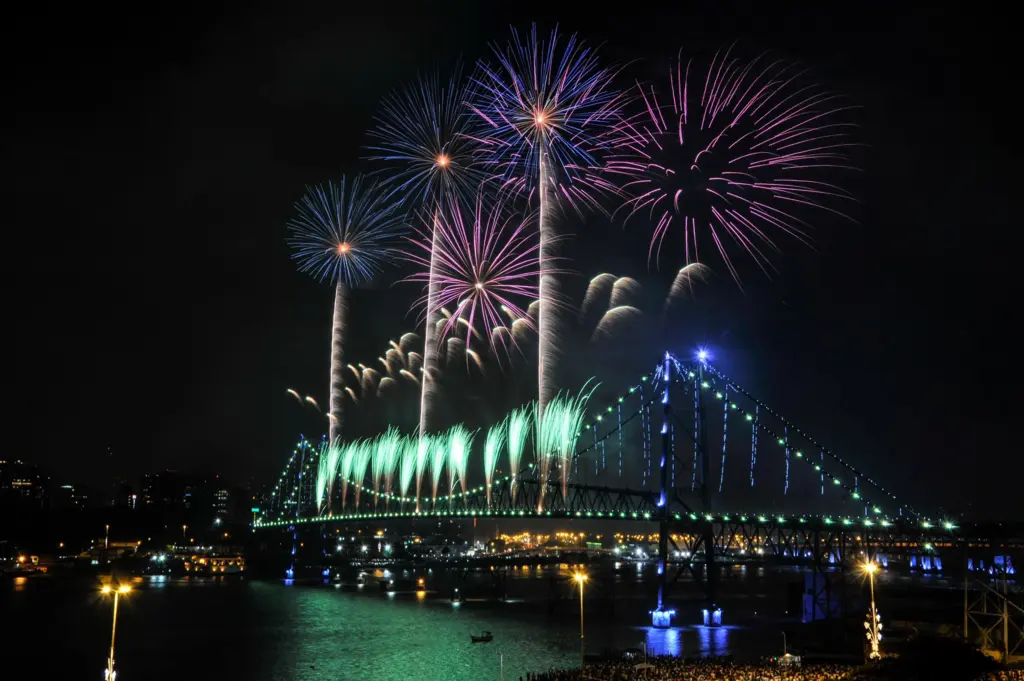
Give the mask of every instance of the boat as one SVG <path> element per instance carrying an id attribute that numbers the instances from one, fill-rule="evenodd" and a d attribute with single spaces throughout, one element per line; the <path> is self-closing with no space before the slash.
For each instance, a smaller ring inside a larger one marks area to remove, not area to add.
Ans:
<path id="1" fill-rule="evenodd" d="M 484 631 L 480 636 L 471 635 L 471 639 L 472 643 L 488 643 L 492 641 L 493 637 L 492 633 L 488 631 Z"/>

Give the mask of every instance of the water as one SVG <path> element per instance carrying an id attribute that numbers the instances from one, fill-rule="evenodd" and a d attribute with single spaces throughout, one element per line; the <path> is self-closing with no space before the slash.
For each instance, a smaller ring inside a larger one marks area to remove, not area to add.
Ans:
<path id="1" fill-rule="evenodd" d="M 499 679 L 499 651 L 504 655 L 505 678 L 514 681 L 527 672 L 579 664 L 578 597 L 564 580 L 568 567 L 534 568 L 513 575 L 508 582 L 509 603 L 494 602 L 483 598 L 491 583 L 489 574 L 427 574 L 431 594 L 384 594 L 375 585 L 346 589 L 320 584 L 290 584 L 224 579 L 135 578 L 133 593 L 121 600 L 116 645 L 118 680 L 249 679 L 257 681 L 325 681 L 372 679 L 382 681 L 451 681 Z M 686 627 L 663 631 L 643 626 L 653 587 L 652 572 L 630 568 L 594 577 L 585 600 L 587 652 L 648 645 L 652 652 L 679 655 L 735 654 L 752 657 L 779 652 L 781 637 L 776 617 L 784 616 L 779 594 L 798 574 L 757 568 L 730 578 L 725 613 L 748 614 L 761 607 L 758 618 L 718 629 Z M 0 582 L 0 612 L 7 631 L 0 646 L 5 676 L 31 675 L 35 678 L 102 679 L 110 631 L 111 605 L 91 581 L 22 578 Z M 491 644 L 470 644 L 469 635 L 487 630 L 495 634 Z M 456 606 L 448 598 L 452 584 L 458 584 L 468 600 Z M 696 590 L 683 584 L 673 593 L 696 600 Z M 698 605 L 679 601 L 693 613 Z"/>

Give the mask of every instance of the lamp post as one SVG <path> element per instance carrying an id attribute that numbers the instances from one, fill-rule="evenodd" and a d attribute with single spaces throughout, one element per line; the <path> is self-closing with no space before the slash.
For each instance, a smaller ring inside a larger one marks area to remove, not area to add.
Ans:
<path id="1" fill-rule="evenodd" d="M 588 579 L 588 575 L 581 571 L 576 571 L 572 577 L 577 584 L 579 589 L 580 603 L 580 664 L 581 674 L 584 666 L 585 656 L 584 627 L 584 605 L 583 601 L 584 591 L 584 584 Z"/>
<path id="2" fill-rule="evenodd" d="M 878 570 L 878 566 L 875 562 L 868 561 L 861 565 L 862 571 L 868 575 L 870 586 L 870 592 L 871 600 L 868 621 L 863 624 L 867 630 L 866 634 L 870 645 L 869 659 L 874 660 L 880 659 L 880 642 L 881 636 L 880 632 L 882 628 L 876 607 L 874 591 L 874 575 Z"/>
<path id="3" fill-rule="evenodd" d="M 124 585 L 114 588 L 109 585 L 106 585 L 101 588 L 101 593 L 106 594 L 114 593 L 113 617 L 110 648 L 107 664 L 104 677 L 105 681 L 114 681 L 116 674 L 114 667 L 114 648 L 118 607 L 119 596 L 130 592 L 132 588 L 128 585 Z"/>

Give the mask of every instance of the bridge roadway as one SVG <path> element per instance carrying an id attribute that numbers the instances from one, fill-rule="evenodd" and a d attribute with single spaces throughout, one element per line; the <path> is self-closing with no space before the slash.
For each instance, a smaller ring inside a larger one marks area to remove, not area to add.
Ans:
<path id="1" fill-rule="evenodd" d="M 990 523 L 956 526 L 949 522 L 932 522 L 907 518 L 761 514 L 747 513 L 699 513 L 689 510 L 677 491 L 667 521 L 668 554 L 666 565 L 691 567 L 692 560 L 673 560 L 673 555 L 702 555 L 709 540 L 716 560 L 732 560 L 796 560 L 826 569 L 851 565 L 871 557 L 895 568 L 912 566 L 920 570 L 924 559 L 944 572 L 962 573 L 969 557 L 975 565 L 992 566 L 994 555 L 1010 556 L 1015 566 L 1024 565 L 1024 523 Z M 549 483 L 543 508 L 538 504 L 538 486 L 535 481 L 521 480 L 512 496 L 507 476 L 494 485 L 489 503 L 483 486 L 459 494 L 439 496 L 436 503 L 424 499 L 418 512 L 413 500 L 402 500 L 362 488 L 366 494 L 358 510 L 350 509 L 324 515 L 256 522 L 254 532 L 286 531 L 295 535 L 327 525 L 371 522 L 384 520 L 518 518 L 525 520 L 576 520 L 656 523 L 662 519 L 655 492 L 571 484 L 563 497 L 559 483 Z"/>

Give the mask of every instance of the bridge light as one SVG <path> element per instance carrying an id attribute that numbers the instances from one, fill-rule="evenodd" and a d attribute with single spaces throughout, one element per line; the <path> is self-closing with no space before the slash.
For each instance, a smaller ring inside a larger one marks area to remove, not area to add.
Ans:
<path id="1" fill-rule="evenodd" d="M 753 420 L 753 418 L 751 414 L 746 414 L 745 418 L 748 422 Z"/>
<path id="2" fill-rule="evenodd" d="M 803 456 L 802 452 L 798 451 L 795 454 L 797 458 L 802 458 Z"/>
<path id="3" fill-rule="evenodd" d="M 943 527 L 947 530 L 952 530 L 956 527 L 952 522 L 948 522 L 948 521 L 943 523 Z"/>

